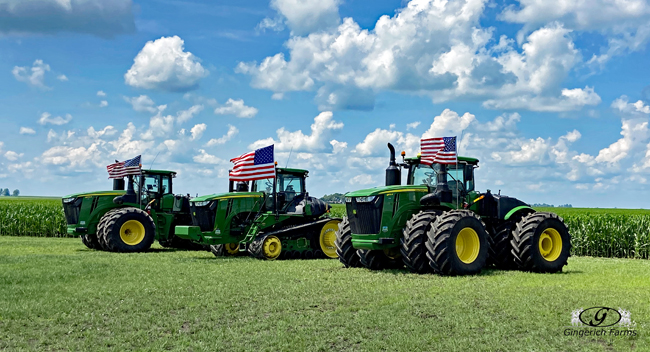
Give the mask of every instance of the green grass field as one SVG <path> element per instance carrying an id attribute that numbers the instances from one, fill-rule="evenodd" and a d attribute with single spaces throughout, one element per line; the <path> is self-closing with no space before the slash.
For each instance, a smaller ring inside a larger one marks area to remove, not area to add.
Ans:
<path id="1" fill-rule="evenodd" d="M 249 258 L 217 258 L 207 252 L 174 251 L 156 246 L 152 252 L 125 254 L 90 251 L 77 238 L 0 237 L 0 350 L 49 350 L 242 351 L 562 351 L 648 351 L 650 347 L 650 260 L 573 257 L 562 274 L 536 274 L 511 271 L 485 270 L 480 276 L 454 277 L 410 274 L 405 271 L 372 272 L 365 269 L 344 269 L 337 260 L 261 261 Z M 635 337 L 581 337 L 563 335 L 573 310 L 593 306 L 621 307 L 630 311 L 637 324 Z"/>

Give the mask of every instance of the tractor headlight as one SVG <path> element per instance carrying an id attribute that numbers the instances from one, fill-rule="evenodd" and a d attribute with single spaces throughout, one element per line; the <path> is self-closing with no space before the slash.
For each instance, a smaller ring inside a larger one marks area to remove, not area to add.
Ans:
<path id="1" fill-rule="evenodd" d="M 67 203 L 66 204 L 74 202 L 77 198 L 78 197 L 69 197 L 71 198 L 67 198 L 63 199 L 63 203 Z"/>
<path id="2" fill-rule="evenodd" d="M 352 202 L 352 198 L 350 197 L 345 197 L 345 201 L 346 203 L 350 203 Z"/>
<path id="3" fill-rule="evenodd" d="M 208 206 L 207 205 L 211 202 L 209 201 L 197 201 L 199 202 L 194 202 L 194 205 L 198 207 Z"/>
<path id="4" fill-rule="evenodd" d="M 357 197 L 356 200 L 358 202 L 372 202 L 377 197 L 375 196 L 369 196 L 367 197 Z"/>

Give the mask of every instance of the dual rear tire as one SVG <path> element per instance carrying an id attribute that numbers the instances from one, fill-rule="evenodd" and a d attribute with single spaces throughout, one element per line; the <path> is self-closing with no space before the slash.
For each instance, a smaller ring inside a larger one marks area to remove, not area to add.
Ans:
<path id="1" fill-rule="evenodd" d="M 104 250 L 114 252 L 137 252 L 149 250 L 155 238 L 155 225 L 152 218 L 144 211 L 140 209 L 132 207 L 113 209 L 104 214 L 99 223 L 96 236 L 100 247 Z"/>

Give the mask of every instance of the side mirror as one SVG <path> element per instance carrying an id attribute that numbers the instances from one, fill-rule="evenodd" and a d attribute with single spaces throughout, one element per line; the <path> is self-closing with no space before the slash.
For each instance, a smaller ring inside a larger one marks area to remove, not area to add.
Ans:
<path id="1" fill-rule="evenodd" d="M 471 165 L 466 165 L 465 174 L 465 180 L 468 181 L 473 181 L 473 166 Z"/>

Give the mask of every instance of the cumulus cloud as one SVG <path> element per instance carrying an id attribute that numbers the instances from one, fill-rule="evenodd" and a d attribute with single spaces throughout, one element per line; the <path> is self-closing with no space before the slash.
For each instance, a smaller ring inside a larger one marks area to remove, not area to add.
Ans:
<path id="1" fill-rule="evenodd" d="M 333 120 L 333 112 L 323 112 L 314 118 L 314 122 L 311 126 L 311 135 L 305 135 L 302 130 L 292 131 L 288 131 L 283 127 L 277 130 L 277 140 L 270 138 L 259 140 L 249 145 L 249 149 L 257 149 L 271 144 L 275 144 L 275 151 L 282 151 L 307 152 L 324 151 L 331 148 L 331 143 L 328 147 L 328 139 L 332 132 L 343 128 L 344 124 Z"/>
<path id="2" fill-rule="evenodd" d="M 155 113 L 161 109 L 166 108 L 166 105 L 156 106 L 154 102 L 151 98 L 146 95 L 141 95 L 137 97 L 124 97 L 125 101 L 131 104 L 134 110 L 140 112 L 146 112 Z"/>
<path id="3" fill-rule="evenodd" d="M 351 18 L 346 18 L 335 28 L 311 33 L 307 36 L 294 35 L 285 44 L 288 49 L 289 57 L 282 53 L 267 57 L 260 62 L 239 62 L 236 71 L 251 76 L 251 85 L 256 88 L 271 90 L 276 97 L 292 91 L 316 91 L 315 99 L 321 110 L 357 109 L 370 111 L 374 106 L 376 93 L 383 90 L 430 95 L 435 103 L 464 98 L 479 98 L 492 99 L 487 107 L 509 106 L 538 110 L 550 103 L 558 106 L 546 110 L 561 111 L 574 110 L 586 105 L 594 105 L 599 99 L 593 89 L 588 87 L 579 92 L 561 87 L 563 81 L 582 59 L 570 36 L 570 29 L 557 22 L 549 23 L 528 35 L 521 49 L 513 45 L 514 41 L 502 35 L 498 41 L 493 40 L 493 28 L 481 28 L 480 20 L 487 1 L 477 0 L 438 2 L 430 0 L 417 1 L 413 0 L 391 17 L 385 14 L 378 20 L 372 30 L 364 29 Z M 524 104 L 531 99 L 537 104 Z"/>
<path id="4" fill-rule="evenodd" d="M 68 79 L 66 75 L 62 74 L 61 74 L 57 76 L 57 79 L 60 81 L 64 81 L 62 82 L 68 81 Z"/>
<path id="5" fill-rule="evenodd" d="M 19 133 L 22 134 L 34 134 L 36 133 L 34 129 L 26 127 L 20 127 Z"/>
<path id="6" fill-rule="evenodd" d="M 228 130 L 226 134 L 219 138 L 213 138 L 209 140 L 206 144 L 207 147 L 218 145 L 222 145 L 229 141 L 237 135 L 239 131 L 236 127 L 232 125 L 228 125 Z"/>
<path id="7" fill-rule="evenodd" d="M 412 129 L 414 129 L 418 127 L 421 123 L 420 121 L 415 121 L 417 122 L 408 123 L 407 126 L 407 130 Z"/>
<path id="8" fill-rule="evenodd" d="M 89 34 L 107 38 L 111 38 L 116 35 L 132 33 L 136 30 L 132 10 L 132 0 L 0 0 L 0 26 L 0 34 L 52 34 L 60 32 L 72 32 Z"/>
<path id="9" fill-rule="evenodd" d="M 199 124 L 198 124 L 191 128 L 190 133 L 191 131 L 191 135 L 190 140 L 195 140 L 200 139 L 207 128 L 207 125 L 203 123 Z"/>
<path id="10" fill-rule="evenodd" d="M 235 100 L 230 98 L 223 106 L 217 107 L 214 111 L 215 114 L 222 115 L 234 115 L 240 118 L 250 118 L 254 117 L 257 113 L 259 109 L 245 105 L 243 99 Z"/>
<path id="11" fill-rule="evenodd" d="M 202 111 L 204 107 L 203 105 L 194 105 L 189 108 L 190 109 L 179 111 L 177 114 L 177 120 L 178 124 L 181 124 L 193 118 L 194 116 Z"/>
<path id="12" fill-rule="evenodd" d="M 284 26 L 284 22 L 282 18 L 278 17 L 273 18 L 265 17 L 256 27 L 256 29 L 263 32 L 267 30 L 271 30 L 277 32 L 283 31 L 285 27 Z"/>
<path id="13" fill-rule="evenodd" d="M 108 102 L 106 100 L 102 100 L 99 105 L 99 107 L 106 107 L 108 106 Z"/>
<path id="14" fill-rule="evenodd" d="M 39 124 L 44 125 L 48 124 L 57 125 L 63 125 L 68 123 L 72 120 L 72 116 L 70 114 L 66 114 L 65 117 L 58 116 L 56 117 L 52 117 L 51 113 L 45 112 L 43 113 L 42 113 L 41 117 L 38 121 Z"/>
<path id="15" fill-rule="evenodd" d="M 96 93 L 98 97 L 105 97 L 106 95 L 107 94 L 103 91 L 101 90 Z"/>
<path id="16" fill-rule="evenodd" d="M 47 150 L 41 155 L 40 159 L 43 164 L 60 166 L 67 165 L 74 167 L 77 166 L 84 166 L 87 164 L 95 164 L 101 157 L 101 153 L 99 149 L 99 144 L 95 143 L 88 147 L 55 146 Z"/>
<path id="17" fill-rule="evenodd" d="M 134 63 L 124 76 L 126 84 L 137 88 L 154 89 L 163 91 L 178 92 L 188 91 L 198 88 L 199 81 L 209 73 L 201 64 L 199 59 L 190 52 L 184 51 L 184 41 L 178 36 L 162 37 L 154 41 L 147 42 L 143 48 L 134 59 Z"/>
<path id="18" fill-rule="evenodd" d="M 204 149 L 199 149 L 199 154 L 193 157 L 193 161 L 203 164 L 219 164 L 223 162 L 223 160 L 219 159 L 219 158 L 213 155 L 208 154 Z"/>
<path id="19" fill-rule="evenodd" d="M 10 161 L 15 161 L 23 157 L 24 153 L 19 153 L 12 151 L 7 151 L 4 155 L 5 158 Z"/>
<path id="20" fill-rule="evenodd" d="M 338 10 L 340 0 L 271 0 L 271 7 L 277 11 L 279 15 L 285 18 L 287 26 L 291 29 L 292 34 L 297 35 L 304 35 L 318 31 L 335 27 L 339 24 L 340 20 Z M 275 30 L 281 30 L 282 21 L 278 24 L 278 19 L 273 19 L 265 18 L 259 25 Z"/>
<path id="21" fill-rule="evenodd" d="M 50 71 L 50 66 L 46 64 L 41 60 L 35 60 L 31 68 L 27 66 L 23 67 L 15 66 L 12 71 L 12 73 L 16 80 L 23 82 L 35 87 L 46 90 L 52 89 L 50 87 L 46 86 L 44 82 L 45 78 L 45 73 Z"/>

